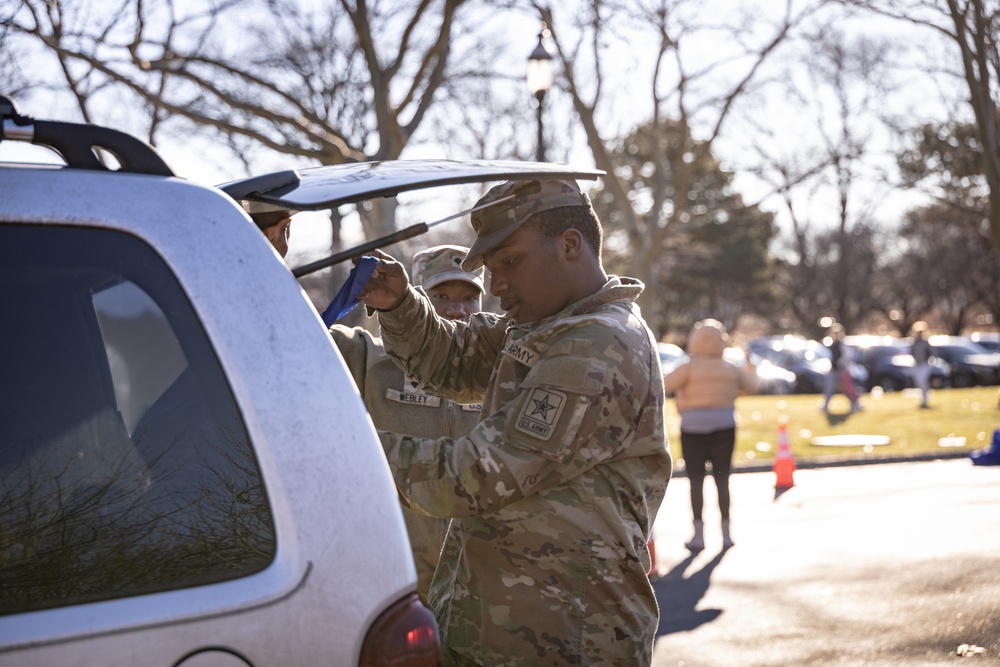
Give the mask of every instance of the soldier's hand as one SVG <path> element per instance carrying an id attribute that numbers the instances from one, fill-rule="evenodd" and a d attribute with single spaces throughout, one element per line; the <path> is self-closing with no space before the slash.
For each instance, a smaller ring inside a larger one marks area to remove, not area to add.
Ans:
<path id="1" fill-rule="evenodd" d="M 373 250 L 369 254 L 379 259 L 378 264 L 358 298 L 367 306 L 380 310 L 391 310 L 399 306 L 405 297 L 409 283 L 407 274 L 403 266 L 393 258 L 379 250 Z"/>

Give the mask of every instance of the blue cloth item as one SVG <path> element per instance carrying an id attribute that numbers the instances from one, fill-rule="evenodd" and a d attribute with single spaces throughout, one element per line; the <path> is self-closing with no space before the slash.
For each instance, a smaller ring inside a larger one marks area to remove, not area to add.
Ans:
<path id="1" fill-rule="evenodd" d="M 360 303 L 358 295 L 364 288 L 378 264 L 378 259 L 371 256 L 362 256 L 360 260 L 350 273 L 346 281 L 328 307 L 321 315 L 324 324 L 329 327 L 344 316 Z"/>
<path id="2" fill-rule="evenodd" d="M 1000 465 L 1000 429 L 995 429 L 990 447 L 981 450 L 977 450 L 970 453 L 970 457 L 974 465 Z"/>

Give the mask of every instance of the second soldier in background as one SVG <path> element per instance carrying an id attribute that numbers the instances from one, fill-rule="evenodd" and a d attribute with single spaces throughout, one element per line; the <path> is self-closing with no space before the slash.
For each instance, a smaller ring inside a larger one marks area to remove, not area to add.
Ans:
<path id="1" fill-rule="evenodd" d="M 402 432 L 426 438 L 467 436 L 478 421 L 481 404 L 460 404 L 425 392 L 395 364 L 383 349 L 381 340 L 362 328 L 353 328 L 334 324 L 329 331 L 348 366 L 376 429 Z M 470 273 L 461 268 L 468 248 L 443 244 L 420 252 L 414 256 L 412 270 L 414 282 L 428 297 L 438 315 L 446 319 L 466 321 L 472 314 L 480 311 L 483 292 L 482 268 Z M 403 512 L 413 551 L 418 575 L 418 591 L 425 600 L 448 527 L 449 519 L 425 516 L 404 507 Z"/>

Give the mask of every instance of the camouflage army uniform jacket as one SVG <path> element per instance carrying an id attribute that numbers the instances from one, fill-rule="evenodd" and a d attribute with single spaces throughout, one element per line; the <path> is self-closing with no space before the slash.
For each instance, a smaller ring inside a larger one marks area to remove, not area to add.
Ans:
<path id="1" fill-rule="evenodd" d="M 413 289 L 397 309 L 379 313 L 385 347 L 428 391 L 469 402 L 484 396 L 482 420 L 467 438 L 425 440 L 392 433 L 379 433 L 401 495 L 413 506 L 433 515 L 453 517 L 429 597 L 446 647 L 481 665 L 649 665 L 659 612 L 647 574 L 650 564 L 647 542 L 672 469 L 663 422 L 664 397 L 656 346 L 634 303 L 643 286 L 637 281 L 612 277 L 600 291 L 549 318 L 521 326 L 492 314 L 477 314 L 466 324 L 437 319 L 430 304 Z"/>
<path id="2" fill-rule="evenodd" d="M 334 325 L 329 330 L 350 371 L 376 428 L 428 438 L 447 437 L 460 437 L 468 434 L 478 422 L 481 404 L 462 405 L 424 392 L 415 381 L 407 377 L 385 352 L 380 340 L 363 329 Z M 418 577 L 418 592 L 427 600 L 431 581 L 447 531 L 449 519 L 423 515 L 404 507 L 403 514 L 414 556 Z"/>

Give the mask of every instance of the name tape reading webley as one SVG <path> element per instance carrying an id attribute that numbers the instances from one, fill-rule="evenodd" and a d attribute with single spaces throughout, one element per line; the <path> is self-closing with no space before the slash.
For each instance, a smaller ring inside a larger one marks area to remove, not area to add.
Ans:
<path id="1" fill-rule="evenodd" d="M 436 408 L 442 404 L 442 398 L 425 392 L 416 381 L 410 378 L 404 378 L 402 388 L 398 389 L 391 387 L 386 388 L 385 398 L 391 401 Z M 482 408 L 482 403 L 472 403 L 470 404 L 459 404 L 462 410 L 468 412 L 480 412 Z"/>

